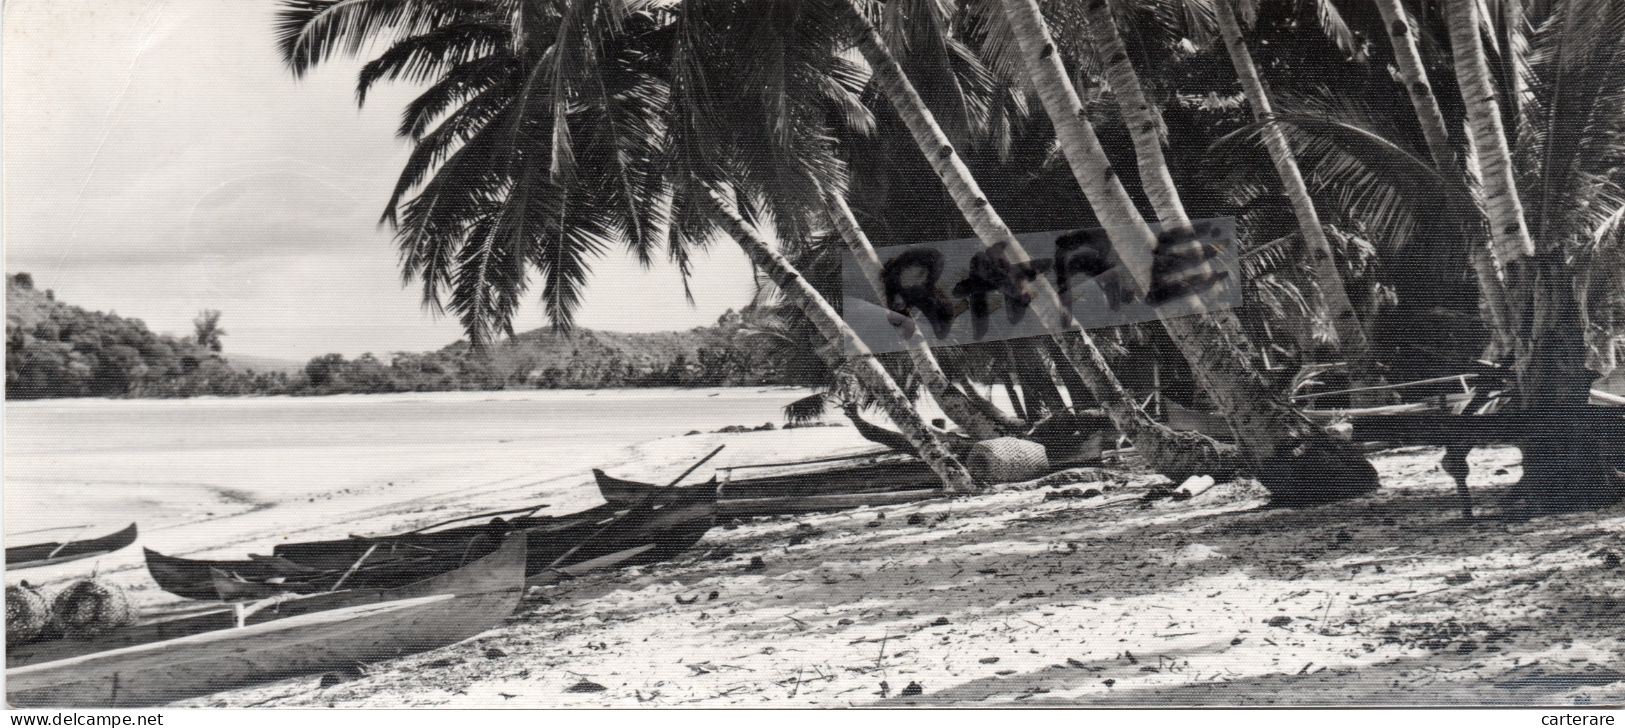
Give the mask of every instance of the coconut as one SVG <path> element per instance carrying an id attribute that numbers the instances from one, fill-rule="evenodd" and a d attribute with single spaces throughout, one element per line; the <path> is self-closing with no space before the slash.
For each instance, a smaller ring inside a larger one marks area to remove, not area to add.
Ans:
<path id="1" fill-rule="evenodd" d="M 87 579 L 72 583 L 56 595 L 51 609 L 57 624 L 68 637 L 83 639 L 94 637 L 133 622 L 134 612 L 123 589 L 110 583 L 93 579 Z"/>
<path id="2" fill-rule="evenodd" d="M 36 590 L 24 582 L 18 585 L 7 585 L 6 590 L 6 642 L 8 646 L 23 643 L 36 637 L 49 625 L 51 618 L 51 608 L 46 598 Z"/>

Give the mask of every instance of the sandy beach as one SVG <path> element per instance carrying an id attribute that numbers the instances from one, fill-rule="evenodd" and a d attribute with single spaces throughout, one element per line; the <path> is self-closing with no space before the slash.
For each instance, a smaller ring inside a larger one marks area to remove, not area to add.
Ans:
<path id="1" fill-rule="evenodd" d="M 1068 487 L 1091 497 L 1056 499 L 1048 486 L 903 505 L 721 524 L 677 561 L 586 577 L 533 591 L 508 624 L 459 645 L 368 667 L 364 677 L 321 689 L 319 675 L 201 698 L 193 706 L 480 707 L 825 707 L 877 705 L 1586 705 L 1625 701 L 1624 569 L 1619 566 L 1625 510 L 1517 522 L 1460 522 L 1436 449 L 1415 448 L 1376 455 L 1385 488 L 1378 496 L 1321 510 L 1265 510 L 1262 489 L 1226 484 L 1188 501 L 1144 503 L 1140 497 L 1157 478 L 1122 470 L 1081 470 Z M 356 442 L 305 442 L 249 463 L 260 471 L 255 500 L 226 515 L 198 516 L 203 501 L 156 505 L 143 524 L 142 544 L 179 554 L 231 555 L 266 548 L 280 538 L 387 532 L 467 513 L 543 501 L 560 513 L 598 503 L 584 470 L 595 465 L 634 479 L 671 477 L 718 444 L 728 445 L 715 467 L 871 450 L 849 427 L 685 436 L 687 430 L 765 422 L 795 391 L 602 393 L 603 400 L 642 406 L 650 396 L 681 399 L 682 431 L 632 432 L 604 450 L 554 451 L 536 434 L 446 431 L 445 443 L 412 442 L 408 424 L 397 450 Z M 93 565 L 128 588 L 150 614 L 176 603 L 148 581 L 135 548 Z M 1473 455 L 1475 492 L 1484 504 L 1519 476 L 1515 449 L 1484 449 Z M 38 497 L 22 485 L 50 471 L 48 455 L 33 454 L 7 464 L 7 527 L 44 517 L 17 512 L 12 504 Z M 211 472 L 229 456 L 204 447 L 196 464 L 170 453 L 168 472 L 117 459 L 86 465 L 85 473 Z M 518 411 L 566 402 L 499 396 L 467 400 Z M 367 402 L 360 409 L 433 406 L 437 396 L 409 403 Z M 61 579 L 87 568 L 83 563 L 27 575 Z M 462 450 L 455 462 L 440 447 Z"/>

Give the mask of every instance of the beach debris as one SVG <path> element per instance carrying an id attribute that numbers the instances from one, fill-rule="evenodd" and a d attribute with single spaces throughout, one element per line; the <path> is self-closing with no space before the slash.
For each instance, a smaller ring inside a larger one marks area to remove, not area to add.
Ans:
<path id="1" fill-rule="evenodd" d="M 765 570 L 766 567 L 765 562 L 761 556 L 753 556 L 746 567 L 746 571 L 758 571 Z"/>
<path id="2" fill-rule="evenodd" d="M 1102 494 L 1100 490 L 1093 488 L 1086 489 L 1072 488 L 1067 488 L 1060 490 L 1047 492 L 1044 497 L 1044 501 L 1070 499 L 1083 499 L 1100 497 Z"/>
<path id="3" fill-rule="evenodd" d="M 508 656 L 508 653 L 497 647 L 490 647 L 484 653 L 484 657 L 487 659 L 500 659 Z"/>
<path id="4" fill-rule="evenodd" d="M 1018 671 L 1011 669 L 1006 669 L 1004 670 L 999 670 L 994 674 L 1001 676 L 1006 676 L 1011 675 L 1016 673 Z"/>
<path id="5" fill-rule="evenodd" d="M 1183 501 L 1200 495 L 1215 486 L 1216 482 L 1215 478 L 1209 475 L 1190 476 L 1176 488 L 1171 496 L 1175 501 Z"/>
<path id="6" fill-rule="evenodd" d="M 424 664 L 423 667 L 434 669 L 450 667 L 464 662 L 464 660 L 457 658 L 440 658 Z"/>
<path id="7" fill-rule="evenodd" d="M 681 595 L 676 595 L 675 598 L 676 603 L 680 605 L 690 605 L 696 603 L 700 597 L 697 594 L 686 599 Z"/>
<path id="8" fill-rule="evenodd" d="M 854 620 L 847 618 L 843 618 L 837 621 L 837 625 L 844 626 L 854 624 Z"/>
<path id="9" fill-rule="evenodd" d="M 918 696 L 923 694 L 923 686 L 916 682 L 912 681 L 899 693 L 899 697 L 911 697 Z"/>
<path id="10" fill-rule="evenodd" d="M 1102 681 L 1102 682 L 1106 687 L 1110 688 L 1117 682 L 1113 679 L 1108 678 Z"/>
<path id="11" fill-rule="evenodd" d="M 1468 583 L 1475 579 L 1470 572 L 1464 571 L 1457 574 L 1446 576 L 1444 580 L 1446 584 L 1454 586 Z"/>
<path id="12" fill-rule="evenodd" d="M 1593 557 L 1602 559 L 1603 563 L 1603 568 L 1610 569 L 1618 569 L 1622 566 L 1621 555 L 1617 552 L 1606 549 L 1602 549 L 1592 554 Z"/>
<path id="13" fill-rule="evenodd" d="M 53 618 L 67 636 L 80 639 L 93 637 L 132 623 L 135 616 L 134 611 L 124 590 L 119 586 L 95 579 L 86 579 L 72 583 L 55 596 L 52 606 Z"/>
<path id="14" fill-rule="evenodd" d="M 1284 627 L 1288 625 L 1294 620 L 1291 616 L 1281 615 L 1263 621 L 1270 627 Z"/>
<path id="15" fill-rule="evenodd" d="M 363 678 L 368 674 L 366 667 L 360 663 L 355 664 L 336 670 L 330 671 L 323 674 L 318 685 L 318 689 L 324 689 Z"/>
<path id="16" fill-rule="evenodd" d="M 930 624 L 932 626 L 946 626 L 950 624 L 950 622 L 947 617 L 943 616 L 938 618 Z"/>
<path id="17" fill-rule="evenodd" d="M 708 594 L 707 601 L 714 601 L 719 598 L 719 592 L 714 590 Z"/>
<path id="18" fill-rule="evenodd" d="M 907 520 L 907 525 L 922 525 L 925 521 L 924 517 L 918 513 L 914 513 L 909 516 Z"/>
<path id="19" fill-rule="evenodd" d="M 1067 658 L 1066 664 L 1070 667 L 1078 669 L 1087 669 L 1086 664 L 1075 658 Z"/>
<path id="20" fill-rule="evenodd" d="M 606 686 L 584 679 L 583 679 L 565 689 L 565 693 L 592 693 L 603 692 L 607 690 Z"/>
<path id="21" fill-rule="evenodd" d="M 1000 658 L 996 656 L 991 657 L 986 657 L 979 659 L 979 663 L 984 664 L 994 664 L 999 662 Z"/>
<path id="22" fill-rule="evenodd" d="M 1158 500 L 1175 498 L 1175 488 L 1169 483 L 1158 483 L 1151 486 L 1141 498 L 1141 502 L 1150 502 Z"/>

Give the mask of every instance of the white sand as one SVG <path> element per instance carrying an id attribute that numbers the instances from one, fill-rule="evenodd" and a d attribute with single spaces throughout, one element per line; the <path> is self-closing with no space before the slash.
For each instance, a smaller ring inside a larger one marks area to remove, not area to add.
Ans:
<path id="1" fill-rule="evenodd" d="M 1625 508 L 1511 524 L 1458 522 L 1450 482 L 1437 468 L 1438 450 L 1412 449 L 1377 456 L 1385 490 L 1375 497 L 1320 510 L 1262 511 L 1257 489 L 1225 484 L 1191 501 L 1141 506 L 1135 498 L 1150 479 L 1118 473 L 1101 499 L 1044 500 L 1045 491 L 1021 491 L 719 527 L 677 561 L 584 578 L 545 589 L 506 625 L 460 645 L 372 666 L 368 677 L 322 690 L 314 676 L 197 699 L 192 705 L 547 707 L 623 706 L 1070 705 L 1340 705 L 1617 704 L 1625 699 L 1625 570 L 1606 557 L 1625 550 Z M 207 520 L 161 522 L 142 541 L 182 553 L 223 541 L 205 553 L 231 555 L 265 547 L 284 532 L 304 538 L 396 529 L 469 512 L 556 498 L 559 513 L 594 503 L 585 467 L 609 463 L 611 472 L 635 478 L 668 478 L 718 443 L 729 445 L 715 465 L 796 459 L 869 449 L 849 428 L 684 437 L 642 437 L 661 423 L 636 422 L 625 444 L 597 451 L 554 433 L 502 443 L 502 436 L 548 426 L 529 416 L 549 403 L 520 397 L 509 413 L 471 396 L 464 401 L 492 431 L 428 428 L 437 440 L 306 442 L 257 459 L 244 481 L 268 484 L 253 493 L 295 493 L 260 509 Z M 798 394 L 673 392 L 668 433 L 777 419 L 770 412 Z M 140 466 L 145 482 L 214 473 L 174 449 L 171 457 L 111 455 L 85 472 Z M 1475 453 L 1474 489 L 1486 504 L 1518 475 L 1515 450 Z M 208 450 L 202 461 L 235 468 L 239 451 Z M 41 483 L 51 467 L 42 454 L 21 471 Z M 129 567 L 113 577 L 141 589 L 146 574 Z M 103 569 L 135 566 L 138 550 L 102 563 Z M 156 606 L 161 596 L 146 586 L 143 601 Z M 571 693 L 583 680 L 605 688 Z"/>

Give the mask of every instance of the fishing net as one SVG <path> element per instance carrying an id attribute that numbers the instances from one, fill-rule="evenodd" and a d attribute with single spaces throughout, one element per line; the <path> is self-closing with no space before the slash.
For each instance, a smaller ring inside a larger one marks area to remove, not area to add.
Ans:
<path id="1" fill-rule="evenodd" d="M 33 588 L 24 585 L 7 585 L 6 590 L 6 642 L 8 646 L 23 643 L 39 635 L 50 624 L 51 614 L 50 605 L 45 597 Z"/>
<path id="2" fill-rule="evenodd" d="M 973 476 L 987 483 L 994 484 L 1025 480 L 1040 476 L 1048 469 L 1049 465 L 1045 447 L 1039 443 L 1012 437 L 1004 437 L 978 442 L 973 446 L 967 464 Z"/>
<path id="3" fill-rule="evenodd" d="M 94 579 L 87 579 L 72 583 L 55 596 L 52 612 L 58 625 L 68 637 L 84 639 L 96 636 L 133 622 L 134 611 L 123 589 L 112 584 Z"/>

